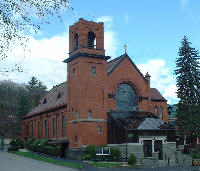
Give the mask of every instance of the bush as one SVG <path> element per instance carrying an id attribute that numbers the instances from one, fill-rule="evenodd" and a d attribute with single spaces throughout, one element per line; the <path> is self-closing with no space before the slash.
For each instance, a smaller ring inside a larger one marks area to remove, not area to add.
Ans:
<path id="1" fill-rule="evenodd" d="M 82 160 L 92 160 L 92 158 L 91 154 L 86 154 L 82 156 Z"/>
<path id="2" fill-rule="evenodd" d="M 12 147 L 8 148 L 8 151 L 19 151 L 19 148 L 17 147 Z"/>
<path id="3" fill-rule="evenodd" d="M 117 149 L 113 147 L 111 147 L 110 150 L 110 155 L 112 160 L 117 161 L 119 160 L 120 156 L 120 151 Z"/>
<path id="4" fill-rule="evenodd" d="M 22 148 L 23 148 L 23 141 L 22 140 L 18 138 L 13 138 L 15 139 L 12 139 L 10 143 L 11 147 L 15 147 L 19 149 Z"/>
<path id="5" fill-rule="evenodd" d="M 58 156 L 60 155 L 60 147 L 44 146 L 43 147 L 44 153 L 49 154 L 47 155 Z"/>
<path id="6" fill-rule="evenodd" d="M 47 144 L 50 140 L 51 139 L 40 139 L 40 141 L 36 146 L 36 151 L 41 153 L 45 153 L 44 145 L 45 147 Z"/>
<path id="7" fill-rule="evenodd" d="M 37 150 L 37 146 L 40 142 L 42 140 L 38 139 L 35 139 L 31 144 L 27 145 L 28 150 L 36 152 Z"/>
<path id="8" fill-rule="evenodd" d="M 128 161 L 129 166 L 130 165 L 132 165 L 136 164 L 136 158 L 134 154 L 133 153 L 129 156 Z"/>
<path id="9" fill-rule="evenodd" d="M 32 137 L 28 139 L 26 143 L 26 145 L 28 145 L 32 143 L 35 139 L 36 138 Z"/>
<path id="10" fill-rule="evenodd" d="M 93 145 L 91 145 L 87 147 L 86 150 L 86 154 L 90 154 L 89 155 L 93 157 L 91 158 L 94 158 L 96 154 L 96 151 L 95 150 L 97 146 Z"/>
<path id="11" fill-rule="evenodd" d="M 196 159 L 200 159 L 200 153 L 192 153 L 192 157 Z"/>

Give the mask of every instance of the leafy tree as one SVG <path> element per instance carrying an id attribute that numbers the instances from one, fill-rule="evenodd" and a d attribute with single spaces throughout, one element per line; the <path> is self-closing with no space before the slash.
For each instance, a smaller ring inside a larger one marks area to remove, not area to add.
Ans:
<path id="1" fill-rule="evenodd" d="M 47 87 L 40 81 L 35 77 L 32 77 L 27 86 L 26 87 L 29 91 L 31 99 L 30 102 L 31 100 L 31 106 L 32 108 L 38 105 L 40 100 L 47 92 L 46 89 L 47 91 Z"/>
<path id="2" fill-rule="evenodd" d="M 180 135 L 184 135 L 188 137 L 188 139 L 192 140 L 193 139 L 195 143 L 195 137 L 200 135 L 200 75 L 199 68 L 200 70 L 199 61 L 199 52 L 193 48 L 191 46 L 191 41 L 190 43 L 185 35 L 183 39 L 181 42 L 181 46 L 179 49 L 179 53 L 178 51 L 179 56 L 176 60 L 176 67 L 175 72 L 177 80 L 177 84 L 176 84 L 178 89 L 177 92 L 178 97 L 180 100 L 178 104 L 177 105 L 178 109 L 177 110 L 177 116 L 178 118 L 176 122 L 177 124 Z"/>
<path id="3" fill-rule="evenodd" d="M 14 46 L 19 45 L 23 46 L 26 50 L 26 43 L 28 39 L 28 35 L 30 35 L 34 32 L 36 32 L 41 29 L 44 24 L 49 24 L 51 20 L 51 16 L 55 16 L 62 22 L 62 13 L 66 12 L 67 9 L 72 9 L 69 0 L 1 0 L 0 3 L 0 57 L 0 61 L 4 59 L 9 56 L 10 51 Z M 0 69 L 0 72 L 9 72 L 7 67 Z M 19 65 L 18 67 L 17 63 L 13 70 L 20 70 Z"/>

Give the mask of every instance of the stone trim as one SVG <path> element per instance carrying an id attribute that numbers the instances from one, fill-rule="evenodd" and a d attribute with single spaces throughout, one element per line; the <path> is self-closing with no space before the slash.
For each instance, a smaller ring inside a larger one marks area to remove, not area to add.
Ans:
<path id="1" fill-rule="evenodd" d="M 83 122 L 97 122 L 104 123 L 108 121 L 104 119 L 78 119 L 76 120 L 68 121 L 68 123 L 72 123 Z"/>

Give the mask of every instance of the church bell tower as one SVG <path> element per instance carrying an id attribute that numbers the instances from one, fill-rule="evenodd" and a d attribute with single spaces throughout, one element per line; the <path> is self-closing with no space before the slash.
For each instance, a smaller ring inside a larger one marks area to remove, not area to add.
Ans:
<path id="1" fill-rule="evenodd" d="M 105 56 L 104 43 L 104 27 L 103 23 L 98 23 L 91 21 L 87 21 L 83 19 L 78 19 L 80 20 L 69 28 L 69 57 L 63 62 L 67 63 L 68 76 L 67 77 L 67 130 L 66 130 L 69 141 L 70 147 L 80 147 L 89 145 L 93 144 L 96 145 L 107 144 L 107 120 L 108 100 L 107 67 L 107 60 L 111 57 Z"/>

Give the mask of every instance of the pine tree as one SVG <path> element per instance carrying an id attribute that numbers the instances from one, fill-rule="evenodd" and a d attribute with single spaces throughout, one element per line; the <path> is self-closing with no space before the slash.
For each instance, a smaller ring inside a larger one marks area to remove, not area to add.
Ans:
<path id="1" fill-rule="evenodd" d="M 178 106 L 177 113 L 177 119 L 176 123 L 178 127 L 178 130 L 181 136 L 182 135 L 186 136 L 191 140 L 195 140 L 195 137 L 200 136 L 200 73 L 199 69 L 200 69 L 198 51 L 191 47 L 191 41 L 190 43 L 185 35 L 183 39 L 181 42 L 181 46 L 178 53 L 179 57 L 176 60 L 176 67 L 175 72 L 177 80 L 177 95 L 180 100 L 178 104 L 176 105 Z"/>

